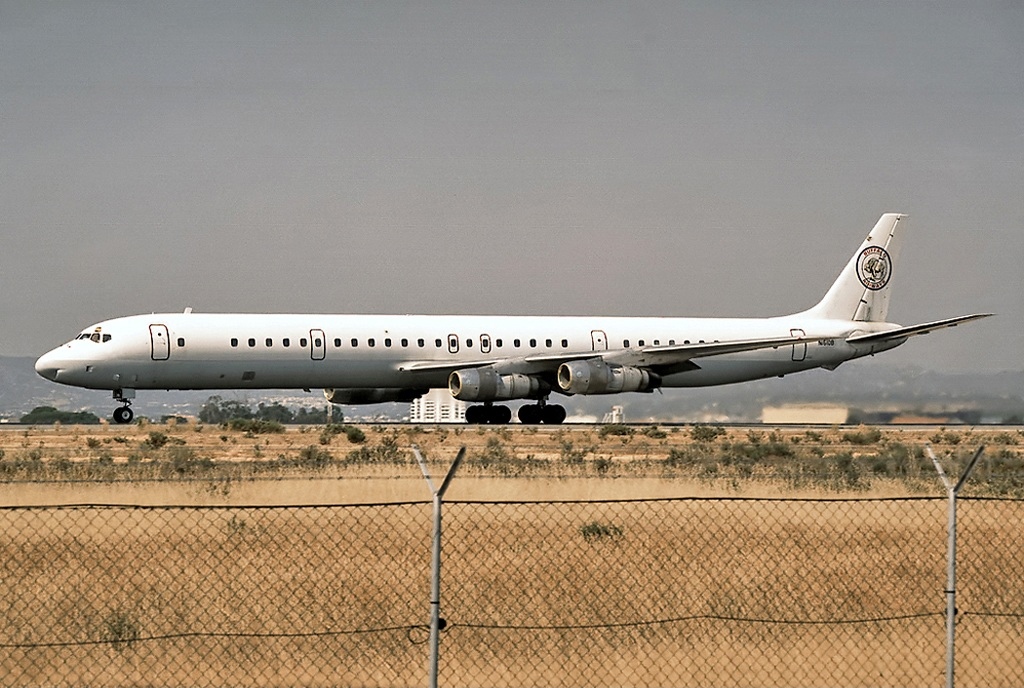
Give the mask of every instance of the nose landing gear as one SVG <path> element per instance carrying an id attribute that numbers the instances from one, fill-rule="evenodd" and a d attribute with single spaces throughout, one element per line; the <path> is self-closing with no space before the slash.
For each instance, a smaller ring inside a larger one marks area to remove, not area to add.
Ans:
<path id="1" fill-rule="evenodd" d="M 135 398 L 135 389 L 117 389 L 113 391 L 113 397 L 115 401 L 121 402 L 124 405 L 114 410 L 113 415 L 113 420 L 119 424 L 127 424 L 133 422 L 134 414 L 130 407 L 131 400 Z"/>

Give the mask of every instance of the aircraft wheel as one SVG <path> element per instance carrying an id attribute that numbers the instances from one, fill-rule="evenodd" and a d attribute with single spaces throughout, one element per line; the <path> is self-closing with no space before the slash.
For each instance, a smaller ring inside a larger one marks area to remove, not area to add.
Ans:
<path id="1" fill-rule="evenodd" d="M 512 415 L 511 409 L 506 406 L 497 406 L 492 407 L 489 422 L 493 424 L 498 424 L 500 425 L 507 424 L 511 421 Z"/>
<path id="2" fill-rule="evenodd" d="M 130 407 L 126 406 L 116 408 L 113 414 L 113 418 L 116 423 L 121 424 L 126 424 L 131 423 L 134 417 L 134 414 Z"/>
<path id="3" fill-rule="evenodd" d="M 506 406 L 495 406 L 489 405 L 483 405 L 471 406 L 466 409 L 465 418 L 468 424 L 491 424 L 498 425 L 510 423 L 512 417 L 512 413 L 510 408 Z"/>
<path id="4" fill-rule="evenodd" d="M 547 405 L 541 409 L 542 421 L 546 424 L 561 424 L 565 421 L 567 414 L 564 407 L 556 404 L 557 405 Z"/>
<path id="5" fill-rule="evenodd" d="M 540 406 L 533 404 L 528 404 L 520 407 L 517 414 L 519 419 L 522 424 L 532 425 L 541 423 L 541 417 Z"/>

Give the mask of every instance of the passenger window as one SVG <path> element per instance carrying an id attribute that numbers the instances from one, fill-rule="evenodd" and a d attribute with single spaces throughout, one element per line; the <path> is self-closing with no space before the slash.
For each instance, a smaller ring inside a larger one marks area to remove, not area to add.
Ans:
<path id="1" fill-rule="evenodd" d="M 351 345 L 353 348 L 358 347 L 358 339 L 356 338 L 352 338 L 351 341 Z"/>
<path id="2" fill-rule="evenodd" d="M 495 346 L 500 349 L 503 345 L 503 339 L 499 338 L 495 340 Z"/>
<path id="3" fill-rule="evenodd" d="M 421 338 L 417 340 L 417 343 L 420 348 L 423 348 L 425 345 L 425 340 Z"/>
<path id="4" fill-rule="evenodd" d="M 177 343 L 179 347 L 184 347 L 185 345 L 185 339 L 183 338 L 178 338 Z"/>
<path id="5" fill-rule="evenodd" d="M 638 341 L 638 346 L 642 347 L 645 346 L 645 340 L 641 340 L 643 339 L 639 340 Z"/>
<path id="6" fill-rule="evenodd" d="M 521 340 L 517 338 L 518 339 L 514 339 L 513 344 L 515 348 L 519 348 L 521 345 Z"/>
<path id="7" fill-rule="evenodd" d="M 290 346 L 290 339 L 285 337 L 282 341 L 282 345 L 286 348 Z"/>
<path id="8" fill-rule="evenodd" d="M 256 346 L 256 342 L 255 338 L 249 338 L 248 341 L 248 346 L 250 347 L 254 347 Z"/>
<path id="9" fill-rule="evenodd" d="M 335 338 L 334 341 L 334 345 L 336 348 L 340 348 L 342 346 L 342 342 L 340 338 Z"/>
<path id="10" fill-rule="evenodd" d="M 305 347 L 307 346 L 308 342 L 306 338 L 300 338 L 300 346 Z"/>
<path id="11" fill-rule="evenodd" d="M 392 340 L 390 338 L 386 338 L 385 337 L 384 342 L 385 347 L 391 347 L 392 344 Z"/>
<path id="12" fill-rule="evenodd" d="M 468 348 L 472 348 L 473 344 L 473 340 L 471 339 L 467 339 L 466 342 L 466 347 Z"/>
<path id="13" fill-rule="evenodd" d="M 670 339 L 669 342 L 669 346 L 675 346 L 675 341 L 674 339 Z"/>
<path id="14" fill-rule="evenodd" d="M 375 345 L 375 339 L 373 338 L 369 338 L 368 341 L 368 346 L 370 347 L 374 347 Z"/>
<path id="15" fill-rule="evenodd" d="M 409 344 L 408 339 L 404 338 L 401 341 L 401 346 L 404 347 L 408 347 Z"/>
<path id="16" fill-rule="evenodd" d="M 552 345 L 552 341 L 551 339 L 547 339 L 546 342 L 546 347 L 550 348 Z"/>
<path id="17" fill-rule="evenodd" d="M 272 340 L 271 338 L 267 338 L 265 342 L 267 347 L 269 348 L 272 347 Z"/>
<path id="18" fill-rule="evenodd" d="M 536 348 L 537 344 L 537 340 L 535 339 L 530 339 L 530 347 L 532 348 Z"/>
<path id="19" fill-rule="evenodd" d="M 625 348 L 629 348 L 630 344 L 628 339 L 624 340 L 623 341 L 623 347 Z"/>
<path id="20" fill-rule="evenodd" d="M 659 346 L 660 344 L 660 340 L 657 340 L 657 339 L 653 341 L 653 345 L 655 346 Z"/>
<path id="21" fill-rule="evenodd" d="M 437 348 L 441 348 L 443 344 L 442 340 L 440 339 L 435 339 L 435 345 Z"/>
<path id="22" fill-rule="evenodd" d="M 231 338 L 230 343 L 232 347 L 237 347 L 239 342 L 237 338 Z"/>
<path id="23" fill-rule="evenodd" d="M 561 343 L 562 348 L 568 348 L 569 345 L 567 340 L 562 338 Z"/>

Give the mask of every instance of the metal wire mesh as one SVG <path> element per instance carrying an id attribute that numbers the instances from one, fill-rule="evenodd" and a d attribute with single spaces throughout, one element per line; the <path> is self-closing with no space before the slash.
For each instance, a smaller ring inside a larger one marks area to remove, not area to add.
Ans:
<path id="1" fill-rule="evenodd" d="M 945 498 L 797 500 L 703 498 L 606 502 L 451 502 L 444 505 L 444 550 L 440 684 L 449 686 L 932 685 L 942 682 L 945 658 Z M 25 507 L 0 509 L 0 686 L 426 685 L 431 505 L 426 503 L 327 507 Z M 1024 668 L 1015 651 L 1024 635 L 1024 561 L 1020 540 L 1024 501 L 961 499 L 958 685 L 1024 685 Z"/>

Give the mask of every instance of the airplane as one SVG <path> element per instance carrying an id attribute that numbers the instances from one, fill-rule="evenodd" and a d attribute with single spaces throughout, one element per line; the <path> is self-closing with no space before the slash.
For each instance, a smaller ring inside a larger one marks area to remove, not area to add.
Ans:
<path id="1" fill-rule="evenodd" d="M 516 414 L 521 423 L 561 424 L 566 418 L 565 407 L 549 402 L 551 395 L 596 395 L 730 384 L 821 368 L 833 370 L 846 361 L 890 350 L 913 337 L 993 315 L 982 312 L 904 327 L 887 321 L 891 277 L 907 215 L 885 213 L 815 307 L 791 315 L 763 318 L 413 315 L 266 314 L 181 312 L 119 317 L 89 326 L 72 340 L 39 357 L 34 367 L 47 380 L 82 388 L 111 390 L 120 407 L 112 413 L 115 423 L 130 423 L 134 416 L 130 406 L 138 390 L 322 389 L 329 403 L 364 404 L 411 401 L 433 388 L 447 387 L 454 398 L 478 404 L 466 408 L 468 424 L 506 424 L 513 418 L 509 407 L 494 402 L 529 399 Z"/>

